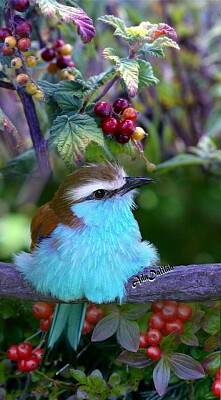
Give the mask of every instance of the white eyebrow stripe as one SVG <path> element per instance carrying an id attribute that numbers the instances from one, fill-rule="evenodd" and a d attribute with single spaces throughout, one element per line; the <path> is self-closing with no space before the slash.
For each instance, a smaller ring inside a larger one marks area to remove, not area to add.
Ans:
<path id="1" fill-rule="evenodd" d="M 126 177 L 122 176 L 121 177 L 117 177 L 115 181 L 109 181 L 95 180 L 86 184 L 84 184 L 76 188 L 75 188 L 68 190 L 67 195 L 71 200 L 75 201 L 89 196 L 95 191 L 99 189 L 109 190 L 109 191 L 113 190 L 118 189 L 124 185 L 125 183 L 125 178 Z"/>

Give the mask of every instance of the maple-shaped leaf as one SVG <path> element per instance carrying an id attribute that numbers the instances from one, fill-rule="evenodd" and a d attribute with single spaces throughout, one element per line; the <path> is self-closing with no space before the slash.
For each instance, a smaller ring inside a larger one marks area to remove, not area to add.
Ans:
<path id="1" fill-rule="evenodd" d="M 50 17 L 59 14 L 62 20 L 67 22 L 72 21 L 77 27 L 77 32 L 81 37 L 83 43 L 87 43 L 91 41 L 95 35 L 96 31 L 93 25 L 93 21 L 86 14 L 83 9 L 74 7 L 67 6 L 59 3 L 55 0 L 35 0 L 44 15 L 47 17 Z"/>
<path id="2" fill-rule="evenodd" d="M 86 148 L 91 142 L 95 142 L 102 147 L 104 144 L 103 140 L 103 136 L 100 128 L 98 128 L 95 122 L 92 118 L 87 115 L 75 114 L 72 115 L 63 115 L 59 116 L 55 119 L 51 129 L 50 141 L 49 142 L 50 149 L 55 148 L 62 158 L 67 165 L 72 166 L 75 164 L 80 164 L 84 157 Z"/>

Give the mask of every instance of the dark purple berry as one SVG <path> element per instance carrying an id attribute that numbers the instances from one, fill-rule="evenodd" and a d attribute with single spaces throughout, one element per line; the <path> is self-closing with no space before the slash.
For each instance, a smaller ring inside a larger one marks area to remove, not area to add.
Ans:
<path id="1" fill-rule="evenodd" d="M 23 22 L 25 22 L 25 19 L 19 15 L 15 15 L 14 18 L 14 23 L 17 25 Z"/>
<path id="2" fill-rule="evenodd" d="M 129 142 L 130 138 L 130 135 L 125 135 L 124 133 L 124 135 L 120 133 L 119 132 L 116 136 L 116 139 L 118 143 L 125 144 L 128 142 Z"/>
<path id="3" fill-rule="evenodd" d="M 136 126 L 132 120 L 123 120 L 123 121 L 119 123 L 119 132 L 123 135 L 127 135 L 131 136 L 136 130 Z"/>
<path id="4" fill-rule="evenodd" d="M 13 2 L 13 6 L 16 11 L 23 12 L 27 10 L 29 6 L 29 0 L 14 0 Z"/>
<path id="5" fill-rule="evenodd" d="M 4 42 L 5 38 L 9 36 L 12 36 L 12 31 L 10 29 L 6 28 L 2 28 L 1 30 L 0 28 L 0 41 L 3 42 Z"/>
<path id="6" fill-rule="evenodd" d="M 57 66 L 61 69 L 63 69 L 69 67 L 69 65 L 71 61 L 69 57 L 67 56 L 62 56 L 64 55 L 60 56 L 57 59 Z"/>
<path id="7" fill-rule="evenodd" d="M 94 109 L 95 114 L 100 117 L 106 117 L 110 116 L 111 112 L 112 112 L 112 108 L 110 104 L 106 102 L 99 102 L 95 104 Z"/>
<path id="8" fill-rule="evenodd" d="M 23 23 L 18 24 L 16 28 L 16 34 L 21 37 L 29 37 L 31 35 L 32 29 L 31 25 L 30 24 L 26 22 L 21 22 Z"/>
<path id="9" fill-rule="evenodd" d="M 129 103 L 128 100 L 127 100 L 123 98 L 118 98 L 114 101 L 113 106 L 113 108 L 116 113 L 120 113 L 121 112 L 125 109 L 129 107 Z"/>
<path id="10" fill-rule="evenodd" d="M 47 49 L 43 49 L 41 53 L 41 56 L 44 61 L 50 61 L 54 59 L 55 55 L 55 51 L 51 48 L 45 48 Z"/>

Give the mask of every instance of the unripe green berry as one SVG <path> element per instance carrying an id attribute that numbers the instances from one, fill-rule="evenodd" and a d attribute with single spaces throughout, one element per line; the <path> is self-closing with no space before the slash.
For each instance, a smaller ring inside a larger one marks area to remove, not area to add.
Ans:
<path id="1" fill-rule="evenodd" d="M 26 87 L 26 92 L 30 94 L 35 94 L 37 91 L 37 86 L 33 83 L 29 83 Z"/>
<path id="2" fill-rule="evenodd" d="M 42 101 L 44 100 L 44 94 L 41 90 L 37 90 L 33 96 L 35 100 Z"/>
<path id="3" fill-rule="evenodd" d="M 156 170 L 157 169 L 155 164 L 153 163 L 148 163 L 146 167 L 148 172 L 155 172 Z"/>

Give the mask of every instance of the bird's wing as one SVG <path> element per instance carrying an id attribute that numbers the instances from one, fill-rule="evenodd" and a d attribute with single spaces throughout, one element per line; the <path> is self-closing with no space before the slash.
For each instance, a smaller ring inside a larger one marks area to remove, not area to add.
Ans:
<path id="1" fill-rule="evenodd" d="M 34 215 L 34 216 L 31 223 L 31 236 L 32 242 L 30 248 L 32 252 L 40 239 L 49 236 L 53 230 L 57 227 L 59 221 L 57 216 L 53 210 L 50 206 L 50 203 L 46 203 L 46 204 L 40 207 Z"/>

